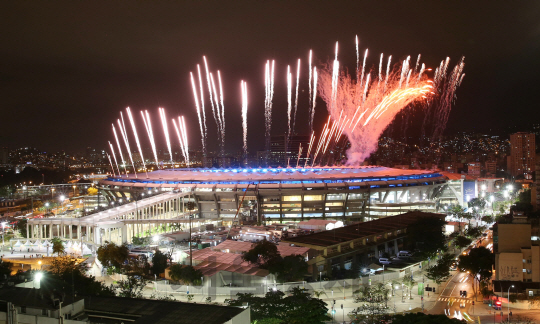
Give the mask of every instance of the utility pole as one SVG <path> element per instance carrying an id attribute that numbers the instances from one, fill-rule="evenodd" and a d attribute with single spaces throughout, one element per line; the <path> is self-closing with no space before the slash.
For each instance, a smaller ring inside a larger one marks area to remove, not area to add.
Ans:
<path id="1" fill-rule="evenodd" d="M 186 205 L 187 208 L 190 212 L 188 216 L 189 218 L 189 240 L 190 258 L 190 266 L 192 266 L 192 228 L 191 224 L 192 212 L 195 208 L 195 203 L 191 201 L 189 201 Z"/>

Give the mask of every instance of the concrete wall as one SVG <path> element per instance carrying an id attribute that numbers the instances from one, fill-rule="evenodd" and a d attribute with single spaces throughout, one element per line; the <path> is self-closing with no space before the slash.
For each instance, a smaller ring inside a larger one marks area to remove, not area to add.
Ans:
<path id="1" fill-rule="evenodd" d="M 522 253 L 499 253 L 498 257 L 497 274 L 497 279 L 502 280 L 523 281 L 523 257 Z"/>
<path id="2" fill-rule="evenodd" d="M 498 224 L 498 252 L 520 252 L 522 247 L 531 247 L 531 224 Z"/>

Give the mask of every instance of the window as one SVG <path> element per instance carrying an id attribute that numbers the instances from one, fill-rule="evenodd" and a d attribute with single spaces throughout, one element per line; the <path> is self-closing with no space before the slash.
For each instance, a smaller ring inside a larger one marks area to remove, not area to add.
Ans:
<path id="1" fill-rule="evenodd" d="M 48 310 L 46 309 L 42 309 L 42 315 L 44 316 L 48 316 Z"/>
<path id="2" fill-rule="evenodd" d="M 527 272 L 526 271 L 526 269 L 523 269 L 523 273 Z"/>
<path id="3" fill-rule="evenodd" d="M 533 297 L 534 295 L 533 291 L 531 290 L 529 290 L 529 297 Z"/>
<path id="4" fill-rule="evenodd" d="M 26 313 L 26 306 L 21 306 L 20 314 L 21 313 L 22 314 Z"/>

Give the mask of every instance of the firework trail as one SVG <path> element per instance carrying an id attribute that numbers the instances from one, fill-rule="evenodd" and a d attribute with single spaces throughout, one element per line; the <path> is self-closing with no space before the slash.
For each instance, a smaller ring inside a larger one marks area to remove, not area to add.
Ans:
<path id="1" fill-rule="evenodd" d="M 313 108 L 312 103 L 313 105 L 312 96 L 312 50 L 310 50 L 309 55 L 308 66 L 309 70 L 308 85 L 309 89 L 308 108 L 309 108 L 308 113 L 309 124 L 310 134 L 313 130 L 313 121 L 310 117 L 312 114 Z"/>
<path id="2" fill-rule="evenodd" d="M 173 126 L 177 135 L 179 141 L 181 152 L 183 156 L 186 163 L 187 165 L 187 157 L 184 146 L 183 139 L 178 127 L 174 118 L 172 120 Z M 178 117 L 179 121 L 179 125 L 181 122 L 180 117 Z"/>
<path id="3" fill-rule="evenodd" d="M 302 145 L 300 144 L 299 148 L 299 152 L 297 158 L 297 162 L 296 167 L 297 169 L 299 165 L 299 161 L 302 154 Z"/>
<path id="4" fill-rule="evenodd" d="M 183 115 L 182 117 L 182 121 L 181 125 L 179 120 L 179 122 L 181 129 L 183 140 L 187 158 L 187 165 L 188 167 L 190 163 L 189 150 L 187 135 L 187 130 L 185 120 Z"/>
<path id="5" fill-rule="evenodd" d="M 243 148 L 244 152 L 245 164 L 247 164 L 247 116 L 248 106 L 247 87 L 247 83 L 242 80 L 241 83 L 242 106 L 242 115 L 243 137 Z"/>
<path id="6" fill-rule="evenodd" d="M 152 150 L 154 155 L 156 166 L 156 168 L 159 168 L 159 164 L 156 147 L 155 143 L 155 139 L 153 133 L 150 116 L 147 110 L 146 110 L 144 114 L 142 110 L 141 113 L 150 142 Z M 146 112 L 146 117 L 145 115 Z"/>
<path id="7" fill-rule="evenodd" d="M 207 84 L 209 93 L 213 116 L 216 123 L 218 137 L 218 141 L 222 147 L 221 133 L 222 135 L 221 126 L 221 117 L 219 113 L 219 106 L 217 97 L 217 93 L 215 89 L 215 85 L 213 81 L 213 77 L 209 70 L 206 58 L 207 57 L 203 56 L 206 72 Z M 217 107 L 217 115 L 216 112 L 216 105 Z M 213 102 L 215 98 L 215 103 Z"/>
<path id="8" fill-rule="evenodd" d="M 201 135 L 201 139 L 203 151 L 204 153 L 206 150 L 205 140 L 206 136 L 205 131 L 203 124 L 203 121 L 201 117 L 201 109 L 199 105 L 199 101 L 197 93 L 197 89 L 196 87 L 194 78 L 192 73 L 190 71 L 191 81 L 195 103 L 200 129 Z"/>
<path id="9" fill-rule="evenodd" d="M 297 67 L 296 90 L 295 98 L 294 115 L 293 121 L 292 132 L 294 134 L 296 118 L 298 103 L 299 83 L 300 75 L 300 71 L 301 61 L 302 60 L 298 59 Z"/>
<path id="10" fill-rule="evenodd" d="M 380 56 L 379 69 L 379 83 L 382 82 L 382 72 L 383 58 L 383 54 L 382 52 Z"/>
<path id="11" fill-rule="evenodd" d="M 173 158 L 170 139 L 168 125 L 164 108 L 159 108 L 160 118 L 161 118 L 162 126 L 164 133 L 168 150 L 170 155 L 170 160 L 172 166 L 173 164 Z"/>
<path id="12" fill-rule="evenodd" d="M 314 67 L 313 70 L 313 89 L 312 106 L 310 120 L 311 130 L 312 132 L 313 127 L 313 123 L 315 112 L 316 105 L 317 89 L 317 84 L 318 76 L 316 67 Z"/>
<path id="13" fill-rule="evenodd" d="M 147 178 L 148 178 L 148 175 L 146 167 L 142 149 L 140 143 L 138 136 L 137 130 L 135 124 L 135 122 L 132 115 L 129 107 L 127 107 L 126 110 L 132 127 L 133 133 L 135 137 L 136 142 L 140 155 L 143 166 L 144 171 L 145 170 Z"/>
<path id="14" fill-rule="evenodd" d="M 288 129 L 287 138 L 291 137 L 291 121 L 292 101 L 292 76 L 290 72 L 290 65 L 288 65 L 287 68 L 287 96 L 288 108 L 287 112 L 288 118 Z M 287 140 L 288 143 L 288 139 Z"/>
<path id="15" fill-rule="evenodd" d="M 225 128 L 226 130 L 225 121 L 225 117 L 224 112 L 225 112 L 223 96 L 223 91 L 221 78 L 219 69 L 217 72 L 218 74 L 219 89 L 220 91 L 219 96 L 220 94 L 221 114 L 221 120 L 222 124 L 221 131 L 221 139 L 222 145 L 221 143 L 222 150 L 221 148 L 222 153 L 222 157 L 224 157 L 225 136 Z"/>
<path id="16" fill-rule="evenodd" d="M 187 134 L 185 125 L 185 121 L 184 116 L 179 116 L 178 119 L 178 127 L 175 121 L 175 119 L 172 119 L 173 125 L 175 129 L 180 145 L 181 150 L 185 160 L 186 166 L 189 166 L 189 150 L 187 138 Z"/>
<path id="17" fill-rule="evenodd" d="M 339 61 L 337 60 L 338 54 L 338 42 L 336 42 L 335 53 L 335 58 L 333 63 L 332 84 L 332 95 L 330 103 L 329 103 L 332 108 L 335 104 L 335 102 L 337 91 L 337 85 L 339 77 Z"/>
<path id="18" fill-rule="evenodd" d="M 126 174 L 126 165 L 122 152 L 119 140 L 117 134 L 114 124 L 112 124 L 112 127 L 113 131 L 116 141 L 119 152 L 121 159 L 123 167 L 124 165 L 124 170 Z"/>
<path id="19" fill-rule="evenodd" d="M 448 63 L 448 59 L 440 65 L 435 79 L 440 85 L 447 84 L 442 87 L 422 76 L 423 68 L 418 72 L 410 68 L 410 57 L 406 58 L 400 67 L 391 68 L 390 57 L 384 82 L 382 82 L 382 59 L 379 63 L 379 78 L 375 76 L 371 82 L 371 73 L 367 72 L 363 92 L 356 81 L 344 72 L 336 81 L 336 70 L 327 68 L 319 74 L 320 84 L 318 88 L 321 97 L 326 101 L 330 115 L 334 122 L 326 124 L 319 141 L 316 154 L 320 151 L 324 154 L 328 147 L 328 142 L 334 139 L 338 141 L 342 132 L 346 134 L 351 144 L 350 148 L 347 153 L 349 164 L 358 164 L 367 158 L 377 147 L 378 139 L 382 133 L 393 120 L 396 114 L 412 103 L 419 101 L 427 101 L 436 96 L 449 107 L 462 75 L 463 66 L 462 61 L 456 67 L 445 82 L 444 76 Z M 442 104 L 437 115 L 437 127 L 443 128 L 447 110 Z M 361 84 L 363 82 L 365 67 L 365 62 L 360 79 Z M 349 122 L 345 116 L 354 116 Z M 434 93 L 435 89 L 443 92 L 439 94 Z M 411 78 L 417 82 L 410 82 Z"/>
<path id="20" fill-rule="evenodd" d="M 203 120 L 204 128 L 204 137 L 203 152 L 203 156 L 206 157 L 207 153 L 207 145 L 206 147 L 207 139 L 207 132 L 206 117 L 205 108 L 204 93 L 203 84 L 200 67 L 198 63 L 197 65 L 198 75 L 200 91 L 201 101 L 201 107 Z"/>
<path id="21" fill-rule="evenodd" d="M 304 167 L 306 167 L 310 156 L 311 150 L 314 140 L 315 136 L 313 131 L 312 133 L 309 144 L 306 158 L 305 162 Z"/>
<path id="22" fill-rule="evenodd" d="M 107 156 L 109 160 L 111 166 L 113 177 L 115 176 L 114 168 L 112 163 L 110 155 L 107 153 Z"/>
<path id="23" fill-rule="evenodd" d="M 357 34 L 355 38 L 356 48 L 356 54 L 357 58 L 356 65 L 356 76 L 358 79 L 359 75 L 359 62 L 360 58 L 359 51 L 359 40 Z"/>
<path id="24" fill-rule="evenodd" d="M 216 122 L 218 130 L 218 136 L 220 140 L 219 140 L 221 143 L 221 138 L 222 130 L 221 132 L 222 126 L 222 124 L 220 110 L 218 95 L 215 84 L 214 80 L 213 75 L 211 72 L 210 75 L 211 90 L 213 94 L 214 104 L 216 108 L 215 111 L 216 109 L 214 116 L 216 118 Z"/>
<path id="25" fill-rule="evenodd" d="M 269 59 L 266 64 L 265 71 L 265 132 L 265 148 L 266 152 L 265 157 L 265 165 L 268 165 L 268 155 L 270 151 L 271 135 L 271 126 L 272 118 L 271 120 L 273 99 L 274 87 L 274 69 L 275 63 L 273 60 L 271 65 Z"/>
<path id="26" fill-rule="evenodd" d="M 436 84 L 436 89 L 438 92 L 438 103 L 434 118 L 435 118 L 435 126 L 432 137 L 432 140 L 437 140 L 442 134 L 446 126 L 452 104 L 456 97 L 455 93 L 458 86 L 459 87 L 465 75 L 463 72 L 464 66 L 464 57 L 462 57 L 450 74 L 446 77 L 447 66 L 448 68 L 449 58 L 446 59 L 446 62 L 442 73 L 438 73 L 441 75 L 438 84 Z"/>
<path id="27" fill-rule="evenodd" d="M 136 178 L 138 178 L 135 165 L 134 164 L 127 134 L 125 126 L 125 124 L 122 112 L 120 112 L 121 118 L 121 122 L 118 118 L 117 122 L 122 136 L 128 152 L 129 157 L 133 167 Z"/>
<path id="28" fill-rule="evenodd" d="M 120 170 L 118 166 L 118 164 L 115 153 L 113 146 L 110 141 L 108 142 L 113 156 L 114 158 L 115 164 L 117 168 L 119 176 L 121 176 Z"/>
<path id="29" fill-rule="evenodd" d="M 390 55 L 388 59 L 387 67 L 385 77 L 385 81 L 383 91 L 384 94 L 386 91 L 388 80 L 389 75 L 390 71 L 392 55 Z"/>

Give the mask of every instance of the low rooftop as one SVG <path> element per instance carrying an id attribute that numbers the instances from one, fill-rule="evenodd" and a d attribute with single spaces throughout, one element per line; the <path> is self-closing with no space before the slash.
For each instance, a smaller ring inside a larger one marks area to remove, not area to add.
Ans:
<path id="1" fill-rule="evenodd" d="M 100 297 L 92 296 L 85 299 L 85 310 L 90 317 L 97 318 L 101 315 L 116 314 L 115 317 L 119 317 L 123 315 L 131 315 L 131 320 L 136 319 L 128 322 L 138 324 L 174 324 L 178 323 L 191 324 L 197 324 L 201 323 L 210 324 L 219 324 L 226 323 L 245 310 L 243 309 L 234 307 L 192 303 L 188 303 L 173 301 L 164 301 L 132 298 L 110 297 Z"/>
<path id="2" fill-rule="evenodd" d="M 394 216 L 388 216 L 372 221 L 359 223 L 317 233 L 299 236 L 282 240 L 282 242 L 297 244 L 302 244 L 325 247 L 335 245 L 346 242 L 367 237 L 372 235 L 406 228 L 422 218 L 429 217 L 437 217 L 444 220 L 445 216 L 442 214 L 428 213 L 417 211 L 410 212 Z"/>

